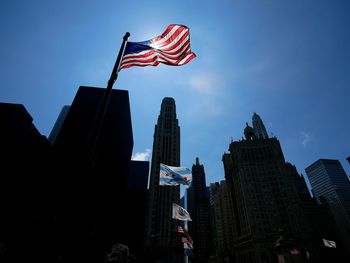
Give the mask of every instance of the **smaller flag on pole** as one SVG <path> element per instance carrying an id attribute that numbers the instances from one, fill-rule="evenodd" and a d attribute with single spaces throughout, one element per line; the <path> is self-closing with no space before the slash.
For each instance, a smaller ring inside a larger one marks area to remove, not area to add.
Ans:
<path id="1" fill-rule="evenodd" d="M 192 220 L 189 213 L 183 208 L 175 203 L 173 203 L 172 216 L 173 219 L 176 219 L 184 221 L 192 221 Z"/>
<path id="2" fill-rule="evenodd" d="M 192 174 L 189 168 L 183 167 L 176 167 L 168 166 L 164 164 L 160 163 L 160 172 L 159 185 L 167 185 L 174 186 L 182 184 L 186 186 L 184 187 L 189 187 L 192 180 Z"/>
<path id="3" fill-rule="evenodd" d="M 334 248 L 336 248 L 336 242 L 334 241 L 329 240 L 325 239 L 322 239 L 325 247 Z"/>
<path id="4" fill-rule="evenodd" d="M 184 243 L 184 247 L 185 249 L 185 244 L 188 248 L 193 249 L 193 241 L 191 237 L 189 235 L 185 228 L 183 228 L 180 224 L 178 227 L 178 232 L 181 234 L 182 238 L 182 243 Z"/>
<path id="5" fill-rule="evenodd" d="M 163 34 L 146 41 L 138 42 L 128 42 L 124 54 L 121 64 L 120 69 L 136 66 L 156 66 L 161 63 L 176 66 L 184 65 L 197 56 L 191 50 L 189 28 L 183 25 L 171 24 L 167 28 Z"/>
<path id="6" fill-rule="evenodd" d="M 300 255 L 301 253 L 302 252 L 298 249 L 296 248 L 292 248 L 294 249 L 290 250 L 290 254 L 295 255 Z"/>
<path id="7" fill-rule="evenodd" d="M 182 243 L 184 244 L 184 248 L 189 247 L 187 248 L 193 249 L 193 244 L 192 240 L 187 239 L 189 238 L 183 237 L 182 238 Z"/>

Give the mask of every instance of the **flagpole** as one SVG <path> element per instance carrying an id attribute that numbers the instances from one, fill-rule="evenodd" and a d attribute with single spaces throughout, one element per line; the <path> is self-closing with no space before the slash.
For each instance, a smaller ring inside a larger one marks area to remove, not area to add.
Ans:
<path id="1" fill-rule="evenodd" d="M 123 38 L 123 42 L 122 43 L 115 63 L 109 80 L 100 105 L 97 113 L 94 120 L 93 126 L 92 126 L 88 141 L 89 147 L 88 146 L 89 156 L 89 162 L 92 167 L 94 167 L 95 163 L 96 149 L 97 143 L 99 139 L 102 126 L 105 115 L 107 109 L 113 86 L 118 77 L 118 73 L 125 50 L 126 46 L 130 33 L 127 31 Z"/>
<path id="2" fill-rule="evenodd" d="M 184 192 L 185 190 L 184 197 L 184 204 L 186 211 L 188 211 L 187 204 L 187 190 L 185 187 Z M 188 233 L 188 221 L 185 221 L 184 224 L 185 229 Z M 185 254 L 184 263 L 188 263 L 188 257 L 186 253 Z"/>

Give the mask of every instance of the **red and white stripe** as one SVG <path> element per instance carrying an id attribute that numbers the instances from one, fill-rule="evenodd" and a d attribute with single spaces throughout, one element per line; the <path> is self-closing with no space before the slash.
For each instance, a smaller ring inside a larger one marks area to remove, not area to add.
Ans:
<path id="1" fill-rule="evenodd" d="M 132 54 L 124 55 L 120 68 L 120 69 L 127 68 L 134 66 L 156 66 L 161 63 L 169 65 L 174 65 L 178 66 L 183 65 L 187 63 L 191 60 L 197 56 L 191 52 L 190 43 L 190 39 L 189 30 L 186 26 L 178 25 L 170 25 L 162 35 L 154 38 L 151 40 L 151 44 L 150 46 L 154 49 L 147 50 L 136 54 Z"/>
<path id="2" fill-rule="evenodd" d="M 182 243 L 189 245 L 192 249 L 193 247 L 193 242 L 192 238 L 191 238 L 186 230 L 182 226 L 178 226 L 178 231 L 182 236 Z"/>
<path id="3" fill-rule="evenodd" d="M 182 234 L 185 234 L 185 232 L 182 226 L 178 226 L 178 232 Z"/>
<path id="4" fill-rule="evenodd" d="M 193 249 L 193 241 L 188 239 L 184 237 L 182 237 L 182 243 L 187 245 L 191 248 Z"/>

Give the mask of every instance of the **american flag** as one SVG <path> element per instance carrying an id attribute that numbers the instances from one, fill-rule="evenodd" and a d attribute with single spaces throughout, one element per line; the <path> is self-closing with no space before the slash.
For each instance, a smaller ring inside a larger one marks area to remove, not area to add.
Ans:
<path id="1" fill-rule="evenodd" d="M 182 234 L 185 234 L 185 232 L 182 226 L 178 226 L 178 232 Z"/>
<path id="2" fill-rule="evenodd" d="M 170 24 L 162 35 L 143 42 L 128 42 L 126 46 L 120 69 L 136 66 L 156 66 L 160 63 L 177 66 L 183 65 L 187 63 L 197 56 L 191 51 L 190 44 L 189 28 L 183 25 Z"/>
<path id="3" fill-rule="evenodd" d="M 182 237 L 182 243 L 184 243 L 184 248 L 185 246 L 185 245 L 192 249 L 193 249 L 193 243 L 192 239 L 189 239 L 185 237 Z"/>
<path id="4" fill-rule="evenodd" d="M 299 250 L 295 248 L 294 247 L 291 251 L 290 249 L 290 253 L 293 255 L 300 255 L 301 254 L 300 250 Z"/>
<path id="5" fill-rule="evenodd" d="M 193 249 L 193 241 L 186 230 L 182 226 L 178 226 L 178 231 L 182 236 L 182 243 L 183 243 L 187 245 L 191 248 Z"/>

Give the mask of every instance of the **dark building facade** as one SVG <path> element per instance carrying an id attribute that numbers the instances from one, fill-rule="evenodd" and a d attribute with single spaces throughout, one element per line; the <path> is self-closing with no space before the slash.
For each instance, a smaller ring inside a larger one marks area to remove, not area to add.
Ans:
<path id="1" fill-rule="evenodd" d="M 247 125 L 244 131 L 246 139 L 239 141 L 232 142 L 229 147 L 230 154 L 224 154 L 223 159 L 226 179 L 233 203 L 234 221 L 234 237 L 236 262 L 275 262 L 278 256 L 279 260 L 293 260 L 300 255 L 299 262 L 306 262 L 306 248 L 307 244 L 302 241 L 311 239 L 311 231 L 301 206 L 299 197 L 278 140 L 274 138 L 267 138 L 267 134 L 260 118 L 254 118 L 260 122 L 260 132 Z M 295 256 L 288 251 L 292 249 L 296 249 L 300 254 Z M 285 242 L 288 246 L 284 247 Z"/>
<path id="2" fill-rule="evenodd" d="M 52 145 L 54 144 L 58 134 L 60 131 L 64 121 L 69 111 L 70 106 L 66 105 L 62 107 L 62 109 L 52 129 L 48 138 L 50 142 Z"/>
<path id="3" fill-rule="evenodd" d="M 192 219 L 188 224 L 189 229 L 189 233 L 192 238 L 195 245 L 193 252 L 193 257 L 192 262 L 208 262 L 212 247 L 211 240 L 209 204 L 209 198 L 206 186 L 206 182 L 205 175 L 204 166 L 199 163 L 199 158 L 196 158 L 196 163 L 192 167 L 192 180 L 191 187 L 187 191 L 187 207 Z"/>
<path id="4" fill-rule="evenodd" d="M 128 180 L 128 189 L 126 198 L 127 202 L 130 207 L 126 211 L 128 212 L 127 219 L 128 220 L 126 228 L 129 233 L 129 237 L 127 238 L 128 246 L 132 254 L 136 255 L 141 263 L 144 256 L 143 254 L 144 248 L 144 233 L 146 218 L 147 196 L 148 192 L 147 188 L 149 168 L 149 161 L 131 161 L 130 164 Z"/>
<path id="5" fill-rule="evenodd" d="M 95 123 L 95 118 L 104 94 L 104 89 L 91 87 L 83 87 L 82 85 L 79 89 L 67 114 L 54 144 L 55 150 L 59 152 L 65 160 L 72 161 L 72 166 L 81 165 L 85 166 L 91 155 L 91 150 L 90 145 L 92 140 L 91 135 L 92 128 Z M 133 141 L 129 101 L 128 92 L 124 90 L 112 90 L 112 92 L 101 129 L 97 145 L 95 149 L 96 160 L 95 161 L 97 167 L 115 166 L 118 162 L 123 167 L 127 167 L 127 163 L 130 161 L 133 145 Z M 119 182 L 123 181 L 123 187 L 126 183 L 127 173 L 123 173 L 123 178 L 118 178 Z"/>
<path id="6" fill-rule="evenodd" d="M 315 197 L 312 198 L 308 189 L 303 175 L 299 175 L 295 166 L 289 163 L 286 163 L 286 176 L 297 193 L 300 204 L 306 220 L 309 226 L 310 234 L 304 238 L 303 243 L 309 254 L 309 262 L 343 262 L 346 257 L 342 249 L 331 249 L 324 246 L 323 239 L 334 241 L 339 244 L 339 235 L 337 234 L 335 221 L 328 204 L 324 198 L 318 203 Z"/>
<path id="7" fill-rule="evenodd" d="M 0 203 L 1 207 L 0 220 L 0 245 L 1 249 L 0 258 L 0 262 L 44 262 L 44 258 L 48 260 L 52 259 L 51 252 L 56 249 L 48 242 L 55 241 L 47 232 L 49 225 L 53 223 L 52 217 L 48 218 L 44 215 L 50 214 L 51 210 L 47 204 L 50 200 L 52 196 L 52 182 L 50 176 L 51 147 L 49 142 L 46 137 L 41 135 L 32 122 L 34 120 L 22 104 L 4 103 L 0 103 L 0 165 L 1 169 L 0 178 Z M 44 195 L 47 199 L 42 199 Z"/>
<path id="8" fill-rule="evenodd" d="M 155 261 L 162 262 L 181 262 L 183 259 L 183 251 L 177 231 L 177 221 L 172 219 L 172 203 L 180 203 L 179 186 L 159 186 L 159 182 L 160 162 L 172 166 L 180 166 L 180 129 L 176 115 L 176 107 L 174 98 L 165 97 L 162 102 L 160 112 L 157 123 L 155 126 L 153 147 L 150 177 L 148 207 L 148 212 L 146 224 L 146 233 L 145 248 L 149 256 L 148 261 L 151 262 Z"/>
<path id="9" fill-rule="evenodd" d="M 60 257 L 62 262 L 98 262 L 103 260 L 104 254 L 116 243 L 121 243 L 128 246 L 131 253 L 140 258 L 141 248 L 140 240 L 143 240 L 143 223 L 139 223 L 136 228 L 130 223 L 135 221 L 135 217 L 142 221 L 145 210 L 145 199 L 148 168 L 147 164 L 134 162 L 130 162 L 133 145 L 133 140 L 128 92 L 124 90 L 113 90 L 95 147 L 90 147 L 95 139 L 91 137 L 92 128 L 95 123 L 95 118 L 104 94 L 104 89 L 89 87 L 80 87 L 66 116 L 55 141 L 54 150 L 57 161 L 56 170 L 61 175 L 57 183 L 60 189 L 55 203 L 60 225 L 62 229 L 58 238 L 61 242 L 62 251 Z M 130 236 L 130 228 L 135 229 Z"/>
<path id="10" fill-rule="evenodd" d="M 223 262 L 235 262 L 234 255 L 234 243 L 235 231 L 234 216 L 232 203 L 232 199 L 225 180 L 210 184 L 210 203 L 212 242 L 212 254 L 210 257 L 210 262 L 220 263 Z"/>
<path id="11" fill-rule="evenodd" d="M 1 156 L 1 166 L 4 172 L 6 167 L 11 168 L 8 170 L 14 172 L 19 171 L 24 167 L 30 169 L 36 169 L 44 163 L 45 164 L 50 146 L 49 142 L 45 136 L 41 135 L 32 122 L 34 120 L 22 104 L 6 103 L 0 103 L 0 119 L 1 127 L 0 132 L 1 148 L 0 152 Z"/>
<path id="12" fill-rule="evenodd" d="M 94 140 L 91 132 L 105 89 L 90 87 L 80 87 L 71 106 L 60 115 L 52 133 L 54 145 L 52 147 L 48 140 L 38 132 L 32 123 L 32 118 L 22 105 L 0 103 L 1 141 L 1 166 L 6 172 L 2 172 L 0 198 L 2 210 L 0 217 L 0 262 L 43 262 L 47 263 L 86 262 L 104 262 L 106 254 L 117 242 L 127 246 L 131 254 L 140 262 L 143 258 L 143 247 L 149 162 L 130 161 L 133 145 L 133 141 L 128 91 L 113 90 L 100 131 L 98 139 Z"/>
<path id="13" fill-rule="evenodd" d="M 350 255 L 350 182 L 343 168 L 338 160 L 320 159 L 305 169 L 308 176 L 315 198 L 321 203 L 321 198 L 325 198 L 331 210 L 337 225 L 338 232 L 345 250 L 346 250 L 348 255 Z"/>
<path id="14" fill-rule="evenodd" d="M 50 144 L 46 137 L 40 134 L 32 122 L 34 120 L 22 104 L 4 103 L 0 103 L 0 123 L 1 127 L 0 132 L 0 159 L 1 173 L 0 194 L 4 195 L 1 199 L 2 207 L 5 208 L 7 203 L 11 207 L 16 207 L 13 211 L 21 211 L 22 208 L 33 212 L 39 208 L 41 194 L 44 190 L 37 185 L 47 181 L 47 174 L 50 170 L 48 168 L 51 158 L 51 149 Z"/>

